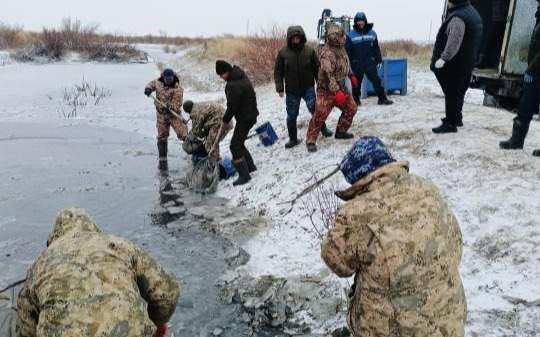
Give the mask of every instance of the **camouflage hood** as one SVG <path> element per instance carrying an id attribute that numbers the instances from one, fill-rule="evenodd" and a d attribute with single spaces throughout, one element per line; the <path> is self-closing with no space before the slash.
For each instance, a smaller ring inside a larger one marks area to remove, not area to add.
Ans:
<path id="1" fill-rule="evenodd" d="M 339 26 L 334 24 L 329 24 L 327 28 L 326 36 L 326 40 L 329 45 L 333 47 L 344 47 L 344 42 L 340 41 L 340 37 L 344 35 L 345 33 L 342 27 Z"/>
<path id="2" fill-rule="evenodd" d="M 348 201 L 353 199 L 358 195 L 362 194 L 377 188 L 377 187 L 393 179 L 398 179 L 404 175 L 408 175 L 409 167 L 409 163 L 404 161 L 399 162 L 394 162 L 385 165 L 376 170 L 365 177 L 359 180 L 349 188 L 343 191 L 336 192 L 336 195 L 343 200 Z"/>
<path id="3" fill-rule="evenodd" d="M 63 210 L 58 214 L 53 229 L 48 238 L 47 242 L 47 246 L 51 245 L 56 240 L 66 235 L 81 232 L 102 233 L 101 229 L 99 228 L 85 211 L 81 209 L 72 208 Z"/>

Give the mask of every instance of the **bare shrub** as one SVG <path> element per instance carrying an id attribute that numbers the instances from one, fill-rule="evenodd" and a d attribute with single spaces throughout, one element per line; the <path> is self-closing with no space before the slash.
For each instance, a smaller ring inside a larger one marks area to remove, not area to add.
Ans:
<path id="1" fill-rule="evenodd" d="M 77 118 L 80 110 L 91 104 L 95 106 L 99 105 L 103 99 L 111 96 L 111 91 L 105 88 L 97 86 L 97 84 L 88 82 L 84 77 L 81 83 L 68 88 L 64 88 L 61 103 L 60 111 L 64 118 Z"/>
<path id="2" fill-rule="evenodd" d="M 383 56 L 388 57 L 406 57 L 416 62 L 423 63 L 430 61 L 432 55 L 433 45 L 431 44 L 425 44 L 416 42 L 412 40 L 393 40 L 389 41 L 385 41 L 380 43 L 381 49 Z"/>
<path id="3" fill-rule="evenodd" d="M 238 60 L 239 65 L 241 65 L 249 75 L 254 84 L 265 84 L 273 80 L 273 72 L 275 61 L 277 54 L 282 47 L 286 45 L 286 31 L 280 27 L 275 26 L 268 30 L 262 32 L 246 39 L 246 47 L 239 50 L 235 58 Z"/>
<path id="4" fill-rule="evenodd" d="M 0 22 L 0 49 L 6 49 L 19 48 L 23 46 L 29 42 L 32 38 L 31 34 L 24 31 L 23 26 L 19 25 L 14 25 L 12 26 L 4 24 Z"/>
<path id="5" fill-rule="evenodd" d="M 98 33 L 99 24 L 84 24 L 79 20 L 69 18 L 65 18 L 58 28 L 44 28 L 41 33 L 34 34 L 34 38 L 31 44 L 30 44 L 15 54 L 15 58 L 21 61 L 32 61 L 37 57 L 43 57 L 55 60 L 60 60 L 68 51 L 80 53 L 82 57 L 88 60 L 126 62 L 134 60 L 143 62 L 147 60 L 146 54 L 136 49 L 133 45 L 129 43 L 127 38 L 115 35 Z"/>
<path id="6" fill-rule="evenodd" d="M 302 200 L 302 208 L 309 219 L 312 226 L 312 232 L 322 240 L 328 231 L 334 227 L 337 212 L 342 202 L 335 194 L 337 187 L 333 182 L 327 182 L 329 183 L 319 185 L 306 196 Z M 315 184 L 318 180 L 319 181 L 315 175 L 312 179 Z"/>

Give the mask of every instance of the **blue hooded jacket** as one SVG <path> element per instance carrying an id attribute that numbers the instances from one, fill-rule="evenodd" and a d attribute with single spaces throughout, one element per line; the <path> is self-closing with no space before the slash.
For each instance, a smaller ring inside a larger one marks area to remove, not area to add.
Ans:
<path id="1" fill-rule="evenodd" d="M 369 23 L 364 12 L 358 12 L 354 19 L 354 29 L 347 35 L 346 48 L 350 61 L 352 69 L 354 73 L 361 73 L 370 68 L 382 63 L 382 57 L 376 32 L 373 29 L 373 23 Z M 366 23 L 365 28 L 361 30 L 357 27 L 356 22 L 364 20 Z"/>

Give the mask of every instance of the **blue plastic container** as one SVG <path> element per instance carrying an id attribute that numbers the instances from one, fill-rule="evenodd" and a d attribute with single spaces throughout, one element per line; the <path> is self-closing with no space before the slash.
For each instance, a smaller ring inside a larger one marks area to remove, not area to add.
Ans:
<path id="1" fill-rule="evenodd" d="M 383 87 L 386 89 L 387 93 L 392 93 L 399 91 L 402 96 L 407 95 L 407 73 L 408 63 L 406 58 L 400 59 L 385 58 L 383 61 L 383 65 L 378 72 L 382 82 Z M 365 76 L 362 84 L 361 97 L 364 98 L 371 96 L 376 95 L 373 85 Z"/>
<path id="2" fill-rule="evenodd" d="M 263 145 L 267 147 L 271 146 L 277 142 L 279 138 L 278 137 L 270 122 L 266 122 L 260 126 L 255 130 L 258 135 L 260 140 Z"/>
<path id="3" fill-rule="evenodd" d="M 233 161 L 229 158 L 224 158 L 220 163 L 220 167 L 221 175 L 225 180 L 230 178 L 234 176 L 237 172 L 233 164 Z"/>

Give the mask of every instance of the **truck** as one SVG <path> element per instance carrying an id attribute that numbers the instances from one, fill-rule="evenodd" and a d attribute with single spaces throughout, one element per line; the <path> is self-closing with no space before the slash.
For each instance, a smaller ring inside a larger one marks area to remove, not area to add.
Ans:
<path id="1" fill-rule="evenodd" d="M 533 30 L 536 22 L 535 15 L 538 5 L 537 0 L 508 0 L 509 4 L 503 40 L 500 49 L 484 50 L 483 53 L 494 53 L 501 58 L 496 67 L 484 69 L 474 69 L 470 87 L 484 91 L 484 105 L 494 107 L 502 108 L 513 111 L 517 109 L 523 88 L 523 76 L 527 68 L 528 50 Z M 485 32 L 490 29 L 492 14 L 492 1 L 480 0 L 471 0 L 471 4 L 476 8 L 482 18 Z M 443 19 L 446 19 L 448 0 L 446 0 Z M 487 39 L 489 34 L 484 34 L 483 40 Z M 481 45 L 486 45 L 484 40 Z"/>
<path id="2" fill-rule="evenodd" d="M 340 16 L 333 16 L 332 9 L 324 9 L 322 13 L 321 17 L 318 22 L 317 35 L 319 46 L 323 46 L 325 43 L 326 31 L 328 24 L 335 24 L 341 26 L 347 35 L 352 30 L 353 22 L 353 17 L 344 15 Z"/>

